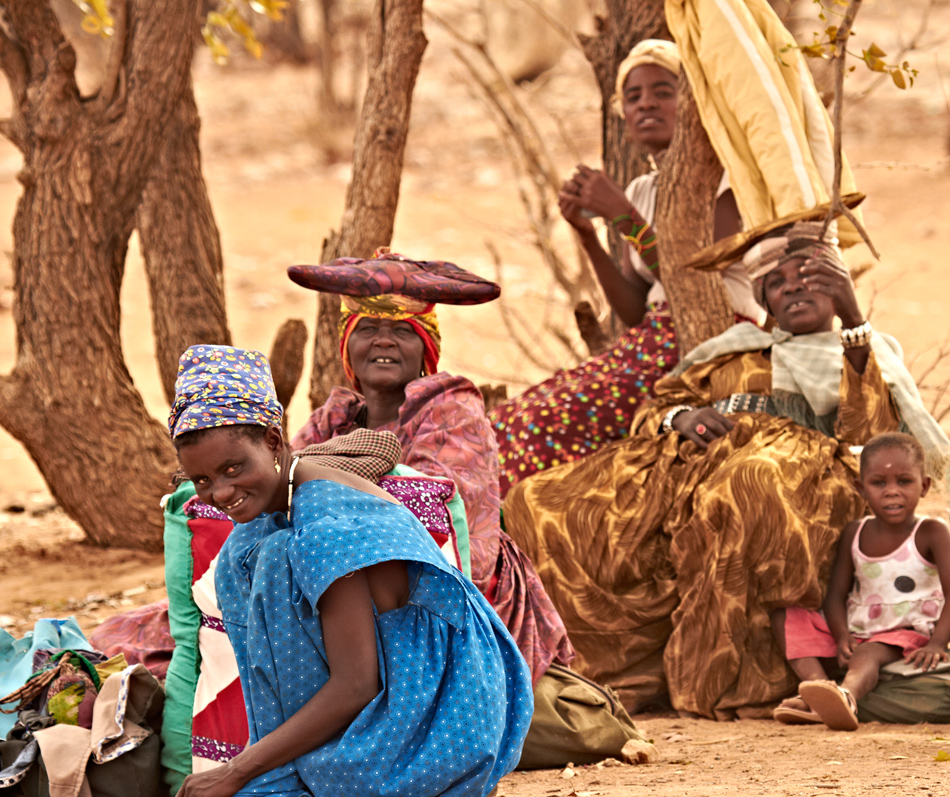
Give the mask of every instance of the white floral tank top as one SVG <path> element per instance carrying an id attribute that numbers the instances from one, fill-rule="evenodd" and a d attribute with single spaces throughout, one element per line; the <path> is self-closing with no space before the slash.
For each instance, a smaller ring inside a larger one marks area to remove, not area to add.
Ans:
<path id="1" fill-rule="evenodd" d="M 930 637 L 944 604 L 944 598 L 936 565 L 928 561 L 920 554 L 915 541 L 917 530 L 925 518 L 920 518 L 908 538 L 895 550 L 883 557 L 870 557 L 861 552 L 859 545 L 861 532 L 870 517 L 863 518 L 852 543 L 852 557 L 854 565 L 854 582 L 847 604 L 848 623 L 850 632 L 857 637 L 866 638 L 875 634 L 900 628 L 908 628 Z"/>

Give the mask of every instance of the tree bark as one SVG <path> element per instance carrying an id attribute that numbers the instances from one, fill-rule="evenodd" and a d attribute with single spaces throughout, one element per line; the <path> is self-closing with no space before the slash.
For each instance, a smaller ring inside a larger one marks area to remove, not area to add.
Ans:
<path id="1" fill-rule="evenodd" d="M 0 378 L 0 423 L 27 448 L 61 507 L 81 525 L 90 540 L 100 545 L 119 544 L 156 550 L 162 546 L 162 517 L 157 504 L 176 460 L 163 426 L 149 416 L 124 364 L 120 341 L 119 297 L 129 239 L 139 199 L 166 134 L 166 124 L 185 86 L 193 53 L 196 0 L 130 0 L 116 4 L 117 34 L 107 79 L 98 96 L 84 101 L 75 82 L 75 53 L 64 38 L 46 0 L 6 0 L 0 3 L 5 21 L 0 34 L 0 64 L 12 89 L 13 115 L 2 129 L 23 152 L 22 193 L 15 216 L 13 260 L 17 357 L 12 373 Z"/>
<path id="2" fill-rule="evenodd" d="M 303 372 L 307 332 L 304 322 L 298 319 L 288 319 L 279 328 L 270 353 L 270 361 L 277 399 L 284 409 L 283 422 L 283 429 L 286 438 L 288 431 L 289 406 Z"/>
<path id="3" fill-rule="evenodd" d="M 179 356 L 191 345 L 198 343 L 231 345 L 231 337 L 227 322 L 223 280 L 223 263 L 220 239 L 202 172 L 199 142 L 200 121 L 189 75 L 185 91 L 166 124 L 167 137 L 151 172 L 136 213 L 136 219 L 149 287 L 157 362 L 162 386 L 167 400 L 172 403 Z"/>
<path id="4" fill-rule="evenodd" d="M 370 257 L 377 247 L 386 246 L 391 242 L 410 116 L 412 95 L 427 40 L 423 32 L 422 0 L 376 0 L 369 31 L 368 64 L 368 82 L 356 135 L 353 174 L 347 190 L 341 228 L 326 239 L 322 256 L 324 262 L 341 256 Z M 338 347 L 339 296 L 320 294 L 316 328 L 313 369 L 309 394 L 312 408 L 322 405 L 333 386 L 345 383 Z"/>
<path id="5" fill-rule="evenodd" d="M 659 244 L 659 273 L 669 301 L 681 353 L 685 354 L 697 345 L 729 328 L 734 322 L 734 316 L 721 275 L 715 272 L 703 272 L 679 266 L 690 256 L 713 241 L 715 197 L 722 173 L 722 167 L 703 128 L 694 99 L 685 75 L 681 74 L 678 93 L 676 126 L 671 144 L 664 158 L 659 178 L 656 222 Z"/>

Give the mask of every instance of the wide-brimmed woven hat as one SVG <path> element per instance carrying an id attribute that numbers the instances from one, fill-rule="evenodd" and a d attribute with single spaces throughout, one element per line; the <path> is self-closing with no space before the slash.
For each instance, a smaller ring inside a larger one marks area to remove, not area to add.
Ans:
<path id="1" fill-rule="evenodd" d="M 319 265 L 295 265 L 288 268 L 288 278 L 303 287 L 323 292 L 359 297 L 365 297 L 395 294 L 434 304 L 474 305 L 492 301 L 500 295 L 500 286 L 447 261 L 419 261 L 381 249 L 368 259 L 344 257 Z"/>
<path id="2" fill-rule="evenodd" d="M 718 241 L 698 251 L 685 262 L 683 266 L 704 270 L 721 270 L 740 258 L 749 249 L 769 234 L 781 228 L 800 221 L 817 221 L 823 219 L 831 208 L 831 203 L 827 202 L 809 209 L 795 212 L 750 230 L 743 231 Z M 856 207 L 865 199 L 865 193 L 855 192 L 842 197 L 843 204 L 849 209 Z"/>

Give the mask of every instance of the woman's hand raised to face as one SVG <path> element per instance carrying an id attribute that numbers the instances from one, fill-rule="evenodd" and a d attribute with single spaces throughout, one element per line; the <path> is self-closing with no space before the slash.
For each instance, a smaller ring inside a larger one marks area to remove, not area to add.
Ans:
<path id="1" fill-rule="evenodd" d="M 859 326 L 865 321 L 855 294 L 853 281 L 836 248 L 831 246 L 822 246 L 819 250 L 801 266 L 802 281 L 809 290 L 824 294 L 831 299 L 835 313 L 841 321 L 842 327 L 847 329 Z"/>
<path id="2" fill-rule="evenodd" d="M 672 420 L 672 427 L 683 436 L 705 449 L 713 441 L 727 434 L 735 426 L 731 420 L 709 406 L 678 413 Z"/>

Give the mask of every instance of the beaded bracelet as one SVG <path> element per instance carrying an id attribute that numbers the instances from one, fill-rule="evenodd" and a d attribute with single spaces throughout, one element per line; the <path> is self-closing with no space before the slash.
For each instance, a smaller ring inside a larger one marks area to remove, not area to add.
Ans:
<path id="1" fill-rule="evenodd" d="M 666 414 L 661 422 L 660 429 L 660 434 L 668 434 L 674 430 L 672 423 L 675 417 L 681 413 L 691 411 L 695 409 L 693 406 L 685 404 L 673 406 Z"/>
<path id="2" fill-rule="evenodd" d="M 870 343 L 872 332 L 872 328 L 869 321 L 867 320 L 860 325 L 854 328 L 842 329 L 839 332 L 839 339 L 844 349 L 852 349 L 866 346 Z"/>
<path id="3" fill-rule="evenodd" d="M 633 224 L 633 220 L 630 214 L 622 214 L 614 218 L 610 223 L 612 227 L 616 227 L 617 224 L 623 221 L 631 221 Z"/>
<path id="4" fill-rule="evenodd" d="M 634 229 L 630 235 L 622 236 L 634 249 L 641 257 L 647 252 L 657 246 L 658 241 L 655 233 L 649 224 L 645 224 L 640 227 L 634 224 Z M 647 268 L 652 271 L 657 269 L 658 263 L 647 264 Z M 644 235 L 649 231 L 650 235 L 644 239 Z"/>

